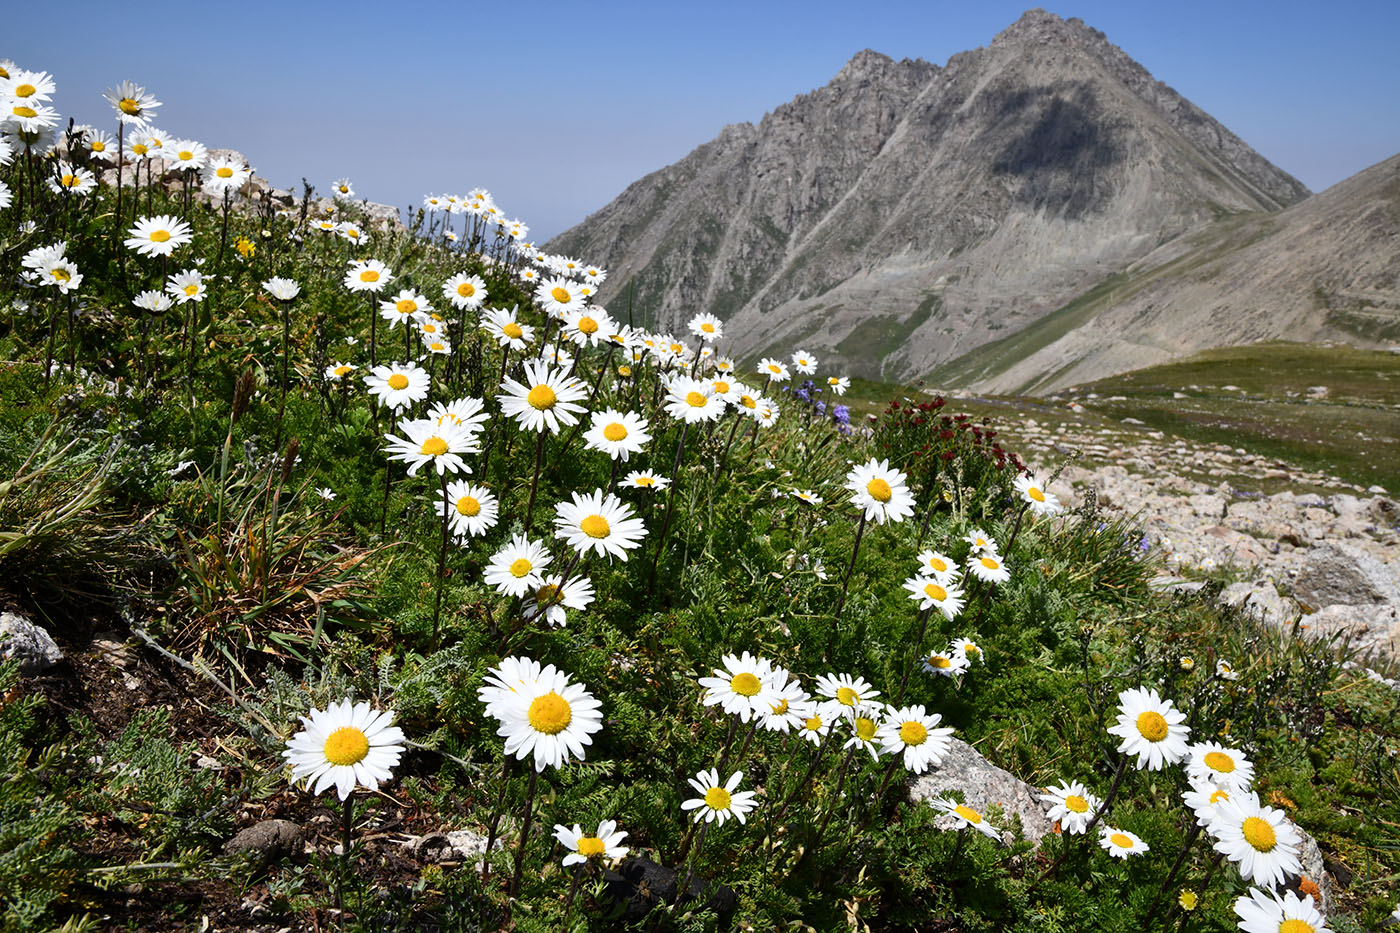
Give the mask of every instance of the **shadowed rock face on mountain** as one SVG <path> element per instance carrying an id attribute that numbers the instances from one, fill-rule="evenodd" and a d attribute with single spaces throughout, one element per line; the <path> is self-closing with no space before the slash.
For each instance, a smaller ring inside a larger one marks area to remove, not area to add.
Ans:
<path id="1" fill-rule="evenodd" d="M 861 51 L 825 86 L 779 107 L 757 124 L 733 124 L 682 160 L 636 182 L 610 204 L 546 246 L 603 265 L 611 272 L 599 299 L 619 313 L 631 288 L 635 321 L 676 330 L 694 313 L 708 309 L 730 322 L 731 350 L 744 357 L 800 345 L 854 374 L 909 379 L 1027 325 L 1171 239 L 1229 214 L 1276 211 L 1307 196 L 1307 190 L 1083 23 L 1037 10 L 1027 13 L 986 47 L 956 55 L 943 67 Z"/>

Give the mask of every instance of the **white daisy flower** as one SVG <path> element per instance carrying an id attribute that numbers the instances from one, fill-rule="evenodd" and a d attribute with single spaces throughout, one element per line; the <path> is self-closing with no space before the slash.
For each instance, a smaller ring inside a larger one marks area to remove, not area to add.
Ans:
<path id="1" fill-rule="evenodd" d="M 742 823 L 746 822 L 746 815 L 757 806 L 754 791 L 735 791 L 743 777 L 743 771 L 737 771 L 721 785 L 716 768 L 699 771 L 695 777 L 687 780 L 701 797 L 684 801 L 681 806 L 683 811 L 695 810 L 694 821 L 718 822 L 721 826 L 730 816 Z"/>
<path id="2" fill-rule="evenodd" d="M 974 660 L 985 662 L 984 650 L 976 642 L 967 638 L 959 638 L 952 641 L 951 650 L 970 662 Z"/>
<path id="3" fill-rule="evenodd" d="M 183 304 L 191 301 L 202 302 L 207 294 L 207 287 L 206 280 L 197 269 L 186 269 L 178 273 L 168 276 L 165 288 L 167 293 L 174 299 L 177 304 Z"/>
<path id="4" fill-rule="evenodd" d="M 542 572 L 553 558 L 542 542 L 529 540 L 524 534 L 517 534 L 511 541 L 493 555 L 483 573 L 483 581 L 508 596 L 522 596 L 543 583 Z"/>
<path id="5" fill-rule="evenodd" d="M 1018 476 L 1014 481 L 1014 488 L 1029 505 L 1031 511 L 1037 515 L 1053 514 L 1063 509 L 1056 496 L 1044 490 L 1042 482 L 1032 474 L 1028 473 Z"/>
<path id="6" fill-rule="evenodd" d="M 608 454 L 612 459 L 627 462 L 631 453 L 640 453 L 651 439 L 646 419 L 632 412 L 624 412 L 611 408 L 603 412 L 594 412 L 591 416 L 591 426 L 582 436 L 588 448 Z"/>
<path id="7" fill-rule="evenodd" d="M 502 383 L 503 392 L 496 397 L 504 415 L 515 418 L 522 430 L 559 432 L 561 426 L 570 426 L 578 422 L 577 415 L 586 409 L 578 403 L 587 397 L 587 387 L 578 380 L 561 371 L 554 370 L 545 361 L 527 361 L 523 364 L 525 380 L 524 384 L 508 377 Z"/>
<path id="8" fill-rule="evenodd" d="M 144 125 L 154 116 L 153 111 L 162 106 L 161 102 L 143 88 L 130 81 L 122 81 L 113 89 L 108 89 L 104 95 L 113 107 L 120 122 L 129 124 Z"/>
<path id="9" fill-rule="evenodd" d="M 563 336 L 579 347 L 596 346 L 601 342 L 606 343 L 616 331 L 616 323 L 602 307 L 583 307 L 567 313 L 562 329 Z"/>
<path id="10" fill-rule="evenodd" d="M 401 324 L 408 325 L 418 314 L 431 312 L 432 307 L 426 298 L 412 289 L 403 289 L 395 296 L 380 302 L 380 317 L 390 323 L 391 330 Z"/>
<path id="11" fill-rule="evenodd" d="M 330 381 L 339 381 L 359 368 L 354 364 L 348 363 L 335 363 L 327 366 L 324 372 L 325 378 Z"/>
<path id="12" fill-rule="evenodd" d="M 274 277 L 262 283 L 263 288 L 273 297 L 281 301 L 292 301 L 300 294 L 300 286 L 291 278 Z"/>
<path id="13" fill-rule="evenodd" d="M 540 282 L 535 291 L 535 298 L 544 312 L 548 315 L 562 319 L 568 314 L 581 308 L 584 303 L 584 298 L 579 292 L 577 284 L 564 277 L 556 277 Z"/>
<path id="14" fill-rule="evenodd" d="M 499 503 L 496 498 L 485 486 L 475 485 L 466 481 L 455 481 L 448 484 L 446 500 L 433 503 L 437 514 L 440 518 L 446 509 L 452 534 L 458 538 L 473 537 L 483 535 L 497 524 Z"/>
<path id="15" fill-rule="evenodd" d="M 722 660 L 724 670 L 714 668 L 714 676 L 699 678 L 699 685 L 706 689 L 701 702 L 706 706 L 719 705 L 725 713 L 738 716 L 745 723 L 755 716 L 770 710 L 781 699 L 779 687 L 774 681 L 772 664 L 765 659 L 757 658 L 746 651 L 741 656 L 725 655 Z"/>
<path id="16" fill-rule="evenodd" d="M 462 272 L 445 281 L 442 289 L 444 297 L 460 310 L 466 310 L 480 307 L 487 297 L 488 292 L 484 281 L 479 276 Z"/>
<path id="17" fill-rule="evenodd" d="M 72 166 L 65 162 L 59 162 L 54 169 L 54 174 L 48 178 L 48 185 L 54 193 L 82 196 L 90 192 L 96 187 L 97 183 L 95 176 L 84 168 Z"/>
<path id="18" fill-rule="evenodd" d="M 941 676 L 956 678 L 960 677 L 970 666 L 970 662 L 963 656 L 954 651 L 934 651 L 925 655 L 921 661 L 921 668 L 926 672 Z"/>
<path id="19" fill-rule="evenodd" d="M 1083 784 L 1076 782 L 1062 782 L 1059 786 L 1046 788 L 1046 793 L 1039 795 L 1039 800 L 1051 806 L 1046 817 L 1053 822 L 1058 821 L 1063 831 L 1071 835 L 1080 835 L 1087 831 L 1088 825 L 1103 802 L 1094 795 L 1089 793 Z"/>
<path id="20" fill-rule="evenodd" d="M 1312 894 L 1301 898 L 1293 891 L 1288 891 L 1281 897 L 1277 894 L 1252 887 L 1249 893 L 1236 899 L 1233 909 L 1240 918 L 1239 929 L 1245 933 L 1330 933 L 1325 917 L 1317 908 Z M 1400 908 L 1392 917 L 1400 921 Z"/>
<path id="21" fill-rule="evenodd" d="M 1191 728 L 1183 724 L 1187 716 L 1175 708 L 1171 701 L 1161 699 L 1155 690 L 1131 689 L 1119 693 L 1119 714 L 1117 723 L 1107 729 L 1108 733 L 1121 737 L 1118 752 L 1137 756 L 1138 769 L 1159 770 L 1165 765 L 1178 763 L 1185 757 Z"/>
<path id="22" fill-rule="evenodd" d="M 947 556 L 930 548 L 919 553 L 916 558 L 919 564 L 920 574 L 924 576 L 931 576 L 942 581 L 955 581 L 960 575 L 957 565 Z"/>
<path id="23" fill-rule="evenodd" d="M 880 696 L 880 691 L 876 690 L 862 678 L 846 674 L 834 674 L 832 675 L 819 675 L 816 679 L 816 691 L 817 695 L 834 701 L 841 706 L 850 708 L 860 704 L 869 704 Z"/>
<path id="24" fill-rule="evenodd" d="M 1202 828 L 1209 830 L 1218 816 L 1218 807 L 1220 803 L 1231 798 L 1232 792 L 1207 781 L 1193 782 L 1191 789 L 1183 793 L 1183 801 L 1194 813 L 1196 821 Z"/>
<path id="25" fill-rule="evenodd" d="M 612 861 L 625 857 L 630 849 L 619 844 L 629 833 L 616 831 L 617 823 L 612 820 L 603 820 L 594 834 L 584 834 L 577 823 L 571 829 L 561 824 L 554 824 L 555 838 L 568 851 L 562 860 L 562 867 L 585 863 L 592 859 Z"/>
<path id="26" fill-rule="evenodd" d="M 1238 680 L 1240 675 L 1227 660 L 1221 659 L 1217 661 L 1215 672 L 1217 677 L 1225 680 L 1232 681 Z"/>
<path id="27" fill-rule="evenodd" d="M 484 309 L 481 325 L 496 341 L 499 346 L 519 351 L 527 348 L 534 338 L 534 327 L 517 321 L 518 306 L 508 311 L 501 309 Z"/>
<path id="28" fill-rule="evenodd" d="M 628 550 L 635 549 L 647 532 L 642 520 L 635 517 L 631 506 L 600 488 L 587 495 L 572 493 L 572 502 L 561 502 L 556 505 L 555 536 L 563 539 L 581 555 L 593 551 L 600 555 L 616 556 L 626 562 Z"/>
<path id="29" fill-rule="evenodd" d="M 170 215 L 158 215 L 142 218 L 129 230 L 125 245 L 140 255 L 151 256 L 170 256 L 179 247 L 189 243 L 193 238 L 190 227 L 186 222 Z"/>
<path id="30" fill-rule="evenodd" d="M 969 544 L 974 554 L 989 553 L 995 555 L 998 551 L 998 547 L 994 539 L 981 530 L 974 528 L 962 539 Z"/>
<path id="31" fill-rule="evenodd" d="M 197 171 L 202 169 L 208 158 L 207 148 L 199 142 L 191 140 L 178 140 L 172 142 L 167 154 L 171 160 L 173 168 L 180 171 Z"/>
<path id="32" fill-rule="evenodd" d="M 935 808 L 944 812 L 955 818 L 960 828 L 969 827 L 996 841 L 1001 842 L 1000 833 L 988 822 L 982 813 L 949 797 L 931 798 L 929 802 Z"/>
<path id="33" fill-rule="evenodd" d="M 1244 880 L 1272 888 L 1284 883 L 1287 876 L 1302 871 L 1298 854 L 1302 840 L 1301 833 L 1286 817 L 1283 812 L 1273 807 L 1261 805 L 1257 793 L 1236 793 L 1216 804 L 1216 818 L 1209 829 L 1215 840 L 1214 849 L 1236 864 Z"/>
<path id="34" fill-rule="evenodd" d="M 201 172 L 204 190 L 217 197 L 240 189 L 250 178 L 252 172 L 242 162 L 231 157 L 211 158 Z"/>
<path id="35" fill-rule="evenodd" d="M 158 314 L 169 310 L 173 304 L 173 299 L 162 291 L 154 290 L 149 290 L 139 293 L 133 300 L 133 305 L 139 309 Z"/>
<path id="36" fill-rule="evenodd" d="M 332 501 L 337 498 L 337 493 L 328 487 L 323 487 L 316 489 L 316 494 L 325 501 Z"/>
<path id="37" fill-rule="evenodd" d="M 602 729 L 601 702 L 592 696 L 582 684 L 572 683 L 564 673 L 546 667 L 538 680 L 502 705 L 498 736 L 505 738 L 505 753 L 521 760 L 533 755 L 535 771 L 539 772 L 550 766 L 560 768 L 572 758 L 583 760 L 585 756 L 584 746 L 592 743 L 591 735 Z"/>
<path id="38" fill-rule="evenodd" d="M 825 740 L 830 731 L 833 720 L 833 714 L 819 705 L 815 705 L 799 725 L 797 733 L 812 744 L 820 746 Z"/>
<path id="39" fill-rule="evenodd" d="M 849 377 L 841 376 L 843 377 L 830 377 L 827 381 L 828 386 L 835 395 L 842 396 L 850 389 L 850 381 Z"/>
<path id="40" fill-rule="evenodd" d="M 951 748 L 950 737 L 955 729 L 939 726 L 941 715 L 937 713 L 927 713 L 923 705 L 915 705 L 888 711 L 877 735 L 888 754 L 902 754 L 904 766 L 910 772 L 918 774 L 941 764 Z"/>
<path id="41" fill-rule="evenodd" d="M 722 398 L 715 396 L 709 383 L 684 376 L 679 376 L 673 380 L 667 390 L 664 406 L 668 414 L 675 419 L 691 424 L 715 421 L 723 415 L 725 410 L 725 403 Z"/>
<path id="42" fill-rule="evenodd" d="M 791 729 L 800 729 L 805 721 L 816 712 L 817 706 L 795 678 L 791 679 L 790 673 L 774 666 L 771 683 L 778 698 L 765 710 L 760 710 L 758 715 L 760 724 L 768 731 L 788 733 Z"/>
<path id="43" fill-rule="evenodd" d="M 824 500 L 812 490 L 808 489 L 793 489 L 788 492 L 791 496 L 809 504 L 816 505 L 821 503 Z"/>
<path id="44" fill-rule="evenodd" d="M 557 628 L 565 627 L 567 619 L 566 609 L 583 610 L 594 600 L 595 593 L 590 580 L 584 577 L 573 575 L 565 583 L 559 575 L 553 575 L 544 578 L 522 605 L 522 616 L 529 622 L 543 615 L 547 624 Z"/>
<path id="45" fill-rule="evenodd" d="M 813 374 L 817 367 L 817 359 L 809 353 L 803 350 L 798 350 L 793 354 L 792 359 L 793 365 L 797 372 L 807 375 Z"/>
<path id="46" fill-rule="evenodd" d="M 343 281 L 344 287 L 353 292 L 369 292 L 376 293 L 385 288 L 394 277 L 385 264 L 376 258 L 366 260 L 351 260 Z"/>
<path id="47" fill-rule="evenodd" d="M 670 483 L 669 478 L 658 475 L 651 471 L 631 471 L 617 484 L 621 487 L 637 488 L 655 491 L 664 490 Z"/>
<path id="48" fill-rule="evenodd" d="M 757 370 L 758 374 L 776 383 L 781 383 L 786 381 L 791 377 L 785 364 L 773 358 L 764 358 L 758 363 Z"/>
<path id="49" fill-rule="evenodd" d="M 1148 845 L 1137 835 L 1126 830 L 1116 828 L 1109 826 L 1102 826 L 1099 831 L 1099 844 L 1113 856 L 1125 860 L 1131 856 L 1144 854 L 1149 850 Z"/>
<path id="50" fill-rule="evenodd" d="M 1188 745 L 1188 756 L 1185 764 L 1189 780 L 1194 784 L 1204 782 L 1233 791 L 1247 792 L 1252 784 L 1255 769 L 1252 763 L 1239 749 L 1231 748 L 1212 741 Z"/>
<path id="51" fill-rule="evenodd" d="M 975 553 L 969 555 L 967 565 L 969 572 L 977 579 L 990 584 L 1000 584 L 1009 581 L 1010 573 L 1001 559 L 994 551 L 984 551 L 979 554 Z"/>
<path id="52" fill-rule="evenodd" d="M 906 486 L 907 477 L 904 472 L 890 467 L 887 460 L 872 459 L 866 463 L 855 467 L 847 474 L 846 488 L 852 491 L 852 503 L 864 511 L 866 519 L 882 524 L 888 521 L 900 522 L 914 513 L 914 498 Z"/>
<path id="53" fill-rule="evenodd" d="M 484 402 L 480 399 L 466 396 L 445 403 L 441 402 L 435 403 L 429 411 L 426 417 L 442 425 L 450 423 L 459 426 L 474 436 L 479 434 L 490 417 L 485 411 Z"/>
<path id="54" fill-rule="evenodd" d="M 370 393 L 378 398 L 383 405 L 396 410 L 426 398 L 431 384 L 431 378 L 427 371 L 411 363 L 393 363 L 375 367 L 363 378 Z"/>
<path id="55" fill-rule="evenodd" d="M 964 605 L 964 592 L 948 580 L 932 576 L 917 575 L 906 580 L 904 586 L 919 605 L 920 610 L 936 608 L 950 621 L 957 617 Z"/>
<path id="56" fill-rule="evenodd" d="M 863 703 L 847 708 L 842 708 L 847 724 L 851 731 L 851 736 L 843 746 L 843 749 L 862 748 L 870 753 L 873 760 L 879 761 L 881 739 L 879 735 L 880 722 L 883 706 L 878 703 Z M 833 705 L 832 710 L 838 708 Z"/>
<path id="57" fill-rule="evenodd" d="M 692 334 L 707 342 L 714 342 L 723 338 L 723 326 L 721 321 L 712 314 L 702 313 L 693 317 L 688 324 L 688 328 Z"/>
<path id="58" fill-rule="evenodd" d="M 336 786 L 340 800 L 345 800 L 358 784 L 371 791 L 377 790 L 379 782 L 389 780 L 404 748 L 405 737 L 401 729 L 393 725 L 393 711 L 374 711 L 365 701 L 353 705 L 348 698 L 324 711 L 312 709 L 309 715 L 300 717 L 304 729 L 289 740 L 282 754 L 293 767 L 291 778 L 293 785 L 304 777 L 313 795 L 318 795 L 332 785 Z"/>

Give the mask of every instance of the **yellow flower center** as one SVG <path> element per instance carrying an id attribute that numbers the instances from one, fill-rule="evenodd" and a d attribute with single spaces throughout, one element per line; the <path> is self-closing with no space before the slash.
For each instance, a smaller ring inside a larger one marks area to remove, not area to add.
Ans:
<path id="1" fill-rule="evenodd" d="M 636 485 L 646 487 L 654 485 L 655 481 L 652 477 L 646 476 L 641 476 L 636 479 Z"/>
<path id="2" fill-rule="evenodd" d="M 1231 773 L 1236 769 L 1236 765 L 1232 757 L 1227 754 L 1217 751 L 1213 751 L 1206 754 L 1203 759 L 1205 764 L 1214 771 L 1224 773 Z"/>
<path id="3" fill-rule="evenodd" d="M 727 382 L 722 380 L 718 380 L 713 383 L 714 390 L 716 394 L 721 395 L 727 394 L 730 390 L 730 384 Z"/>
<path id="4" fill-rule="evenodd" d="M 502 332 L 507 336 L 513 339 L 520 339 L 523 335 L 523 331 L 520 325 L 512 321 L 505 324 L 502 328 Z"/>
<path id="5" fill-rule="evenodd" d="M 757 695 L 761 688 L 761 683 L 757 676 L 748 672 L 742 672 L 732 677 L 730 682 L 731 690 L 735 693 L 745 697 L 751 697 Z"/>
<path id="6" fill-rule="evenodd" d="M 781 699 L 778 704 L 771 705 L 772 714 L 776 715 L 783 715 L 787 713 L 790 705 L 786 699 Z"/>
<path id="7" fill-rule="evenodd" d="M 849 687 L 844 686 L 837 689 L 836 694 L 836 698 L 841 705 L 851 706 L 860 699 L 855 690 Z"/>
<path id="8" fill-rule="evenodd" d="M 604 428 L 603 435 L 607 441 L 618 442 L 626 438 L 628 434 L 626 427 L 620 423 L 615 422 L 608 425 Z"/>
<path id="9" fill-rule="evenodd" d="M 56 268 L 51 270 L 51 276 L 57 281 L 65 283 L 71 281 L 71 276 L 67 269 L 63 268 Z"/>
<path id="10" fill-rule="evenodd" d="M 465 298 L 470 298 L 475 294 L 476 288 L 471 282 L 463 282 L 456 289 L 458 295 Z"/>
<path id="11" fill-rule="evenodd" d="M 161 243 L 169 241 L 171 238 L 171 234 L 167 231 L 163 229 L 153 231 L 149 234 L 149 238 L 151 241 Z"/>
<path id="12" fill-rule="evenodd" d="M 420 447 L 420 451 L 421 455 L 436 457 L 445 455 L 448 451 L 448 445 L 446 441 L 439 437 L 434 436 L 425 440 Z"/>
<path id="13" fill-rule="evenodd" d="M 560 586 L 551 584 L 547 584 L 540 587 L 537 591 L 535 597 L 537 604 L 546 605 L 552 604 L 560 600 L 562 593 Z"/>
<path id="14" fill-rule="evenodd" d="M 1182 909 L 1189 912 L 1194 910 L 1198 903 L 1198 897 L 1194 891 L 1186 890 L 1182 890 L 1179 894 L 1177 900 Z"/>
<path id="15" fill-rule="evenodd" d="M 907 746 L 918 746 L 924 743 L 928 737 L 928 730 L 924 725 L 916 721 L 906 721 L 900 726 L 899 734 L 901 741 Z"/>
<path id="16" fill-rule="evenodd" d="M 528 575 L 532 571 L 533 566 L 530 560 L 523 558 L 518 558 L 509 565 L 509 571 L 515 578 L 522 578 Z"/>
<path id="17" fill-rule="evenodd" d="M 459 514 L 468 517 L 476 517 L 481 511 L 481 504 L 477 499 L 469 495 L 459 497 L 456 503 L 456 509 Z"/>
<path id="18" fill-rule="evenodd" d="M 686 396 L 685 401 L 691 407 L 697 408 L 704 407 L 707 401 L 704 395 L 695 391 L 690 391 Z"/>
<path id="19" fill-rule="evenodd" d="M 729 808 L 731 804 L 731 796 L 729 792 L 721 787 L 712 787 L 706 791 L 704 799 L 706 806 L 713 810 L 725 810 Z"/>
<path id="20" fill-rule="evenodd" d="M 106 144 L 100 140 L 95 140 L 90 143 L 90 149 L 94 152 L 102 152 L 106 151 Z"/>
<path id="21" fill-rule="evenodd" d="M 12 111 L 14 114 L 23 118 L 32 118 L 37 116 L 37 111 L 32 108 L 23 105 L 19 105 L 14 107 Z"/>
<path id="22" fill-rule="evenodd" d="M 183 161 L 189 161 L 194 159 L 194 152 L 187 150 L 181 150 L 178 154 L 178 158 Z"/>
<path id="23" fill-rule="evenodd" d="M 937 557 L 933 557 L 929 559 L 928 564 L 931 569 L 937 572 L 946 572 L 948 569 L 948 564 L 943 560 Z"/>
<path id="24" fill-rule="evenodd" d="M 409 380 L 407 376 L 399 373 L 394 373 L 388 378 L 387 383 L 390 389 L 398 391 L 406 389 L 409 385 Z"/>
<path id="25" fill-rule="evenodd" d="M 360 729 L 349 726 L 334 730 L 327 738 L 323 747 L 323 754 L 327 760 L 336 765 L 344 766 L 357 764 L 365 758 L 369 749 L 368 739 Z"/>
<path id="26" fill-rule="evenodd" d="M 1078 795 L 1067 795 L 1064 800 L 1065 805 L 1067 809 L 1073 812 L 1082 814 L 1088 812 L 1089 808 L 1088 802 L 1085 797 Z"/>
<path id="27" fill-rule="evenodd" d="M 528 719 L 532 728 L 539 732 L 550 735 L 555 735 L 567 728 L 571 722 L 572 716 L 570 704 L 558 694 L 552 691 L 533 700 L 528 709 Z"/>
<path id="28" fill-rule="evenodd" d="M 823 727 L 823 722 L 820 716 L 814 716 L 804 720 L 803 726 L 809 731 L 818 731 Z"/>
<path id="29" fill-rule="evenodd" d="M 1270 852 L 1277 844 L 1277 836 L 1273 827 L 1265 820 L 1259 817 L 1250 816 L 1244 820 L 1241 827 L 1244 838 L 1254 849 L 1260 852 Z"/>
<path id="30" fill-rule="evenodd" d="M 888 482 L 882 478 L 876 477 L 868 482 L 867 487 L 867 491 L 870 496 L 877 501 L 884 503 L 888 503 L 892 498 L 892 489 Z"/>
<path id="31" fill-rule="evenodd" d="M 371 269 L 366 269 L 361 272 L 359 277 L 362 282 L 370 283 L 377 282 L 380 278 L 380 274 L 378 271 Z"/>
<path id="32" fill-rule="evenodd" d="M 343 377 L 353 370 L 353 367 L 346 365 L 339 365 L 334 370 L 334 375 L 337 377 Z"/>
<path id="33" fill-rule="evenodd" d="M 942 655 L 932 655 L 929 659 L 929 666 L 940 669 L 946 669 L 950 668 L 952 663 L 949 657 Z"/>
<path id="34" fill-rule="evenodd" d="M 600 856 L 604 854 L 605 848 L 603 841 L 597 837 L 584 835 L 578 838 L 577 849 L 578 853 L 588 858 L 592 858 Z"/>
<path id="35" fill-rule="evenodd" d="M 610 525 L 602 515 L 593 514 L 586 517 L 581 521 L 579 527 L 588 536 L 595 539 L 606 538 L 610 532 Z"/>
<path id="36" fill-rule="evenodd" d="M 756 400 L 751 396 L 745 395 L 740 398 L 740 404 L 744 407 L 750 409 L 756 408 L 757 404 Z"/>
<path id="37" fill-rule="evenodd" d="M 855 721 L 855 733 L 858 738 L 865 742 L 869 742 L 873 740 L 877 729 L 877 725 L 873 719 L 866 717 L 857 717 Z"/>
<path id="38" fill-rule="evenodd" d="M 560 286 L 555 286 L 551 291 L 551 295 L 556 302 L 563 304 L 567 304 L 571 301 L 572 297 L 568 290 Z"/>
<path id="39" fill-rule="evenodd" d="M 1222 789 L 1216 789 L 1210 796 L 1208 800 L 1211 805 L 1215 804 L 1222 800 L 1227 800 L 1231 798 L 1228 792 Z"/>
<path id="40" fill-rule="evenodd" d="M 1031 486 L 1027 490 L 1027 495 L 1032 499 L 1038 502 L 1045 502 L 1045 495 L 1039 488 Z"/>
<path id="41" fill-rule="evenodd" d="M 14 95 L 19 98 L 25 98 L 33 95 L 37 90 L 34 85 L 25 83 L 15 86 L 13 90 Z"/>
<path id="42" fill-rule="evenodd" d="M 947 591 L 942 587 L 934 583 L 925 584 L 924 590 L 925 594 L 931 599 L 941 602 L 947 598 Z"/>
<path id="43" fill-rule="evenodd" d="M 1155 711 L 1145 711 L 1137 717 L 1136 726 L 1141 735 L 1149 741 L 1154 742 L 1159 742 L 1166 738 L 1168 731 L 1168 724 L 1165 718 L 1159 713 Z"/>
<path id="44" fill-rule="evenodd" d="M 953 812 L 974 824 L 981 824 L 983 817 L 979 812 L 964 805 L 960 804 L 955 807 Z"/>
<path id="45" fill-rule="evenodd" d="M 781 367 L 777 364 L 769 364 L 768 368 L 771 373 L 777 374 L 781 372 Z"/>
<path id="46" fill-rule="evenodd" d="M 987 557 L 982 557 L 980 560 L 981 565 L 985 568 L 991 570 L 996 570 L 1000 568 L 1000 563 L 993 558 Z"/>
<path id="47" fill-rule="evenodd" d="M 1316 928 L 1304 921 L 1296 918 L 1290 918 L 1281 922 L 1279 929 L 1279 933 L 1315 933 Z"/>
<path id="48" fill-rule="evenodd" d="M 233 177 L 234 173 L 233 169 L 227 166 L 222 166 L 216 169 L 215 174 L 218 177 L 226 179 Z"/>
<path id="49" fill-rule="evenodd" d="M 78 186 L 82 180 L 80 176 L 73 174 L 64 174 L 60 180 L 60 184 L 64 187 L 69 187 L 69 188 Z"/>
<path id="50" fill-rule="evenodd" d="M 417 310 L 416 302 L 411 299 L 402 299 L 397 301 L 395 308 L 399 313 L 406 314 L 412 313 Z"/>
<path id="51" fill-rule="evenodd" d="M 584 316 L 579 319 L 577 325 L 577 329 L 582 333 L 588 335 L 595 333 L 599 330 L 599 324 L 593 317 Z"/>
<path id="52" fill-rule="evenodd" d="M 123 98 L 118 103 L 119 109 L 124 113 L 128 115 L 135 115 L 139 114 L 141 109 L 139 102 L 131 98 Z"/>
<path id="53" fill-rule="evenodd" d="M 1129 849 L 1133 848 L 1133 844 L 1131 838 L 1122 833 L 1113 833 L 1110 837 L 1110 841 L 1115 847 L 1123 849 Z"/>
<path id="54" fill-rule="evenodd" d="M 145 155 L 148 151 L 148 147 L 143 144 L 133 142 L 132 149 L 133 154 L 138 155 Z"/>
<path id="55" fill-rule="evenodd" d="M 194 297 L 199 291 L 200 286 L 197 284 L 192 284 L 184 286 L 183 291 L 187 297 Z"/>
<path id="56" fill-rule="evenodd" d="M 530 390 L 527 396 L 527 401 L 530 406 L 540 411 L 547 410 L 553 407 L 557 400 L 556 394 L 550 386 L 542 384 L 536 386 Z"/>

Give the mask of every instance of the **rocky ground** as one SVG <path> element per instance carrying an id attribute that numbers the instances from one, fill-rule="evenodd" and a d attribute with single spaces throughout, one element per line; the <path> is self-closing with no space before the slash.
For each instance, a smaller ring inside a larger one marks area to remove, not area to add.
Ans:
<path id="1" fill-rule="evenodd" d="M 1307 634 L 1343 633 L 1371 666 L 1393 677 L 1400 654 L 1400 506 L 1382 486 L 1363 488 L 1326 474 L 1300 470 L 1290 464 L 1219 444 L 1199 444 L 1129 424 L 1104 424 L 1072 408 L 1038 417 L 1008 418 L 1003 431 L 1041 472 L 1053 470 L 1077 450 L 1081 454 L 1050 488 L 1074 506 L 1080 504 L 1091 487 L 1106 511 L 1139 515 L 1147 534 L 1144 544 L 1163 553 L 1168 571 L 1156 582 L 1164 589 L 1196 588 L 1207 578 L 1222 578 L 1229 582 L 1222 596 L 1281 626 L 1299 625 Z"/>

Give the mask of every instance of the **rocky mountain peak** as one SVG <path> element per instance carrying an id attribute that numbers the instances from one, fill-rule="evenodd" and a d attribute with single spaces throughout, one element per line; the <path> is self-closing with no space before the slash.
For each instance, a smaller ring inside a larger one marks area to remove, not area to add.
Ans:
<path id="1" fill-rule="evenodd" d="M 1036 8 L 1027 11 L 1015 22 L 998 34 L 992 41 L 993 46 L 1025 42 L 1040 43 L 1062 43 L 1089 44 L 1107 42 L 1103 33 L 1088 26 L 1079 18 L 1064 19 L 1056 14 L 1040 8 Z"/>

